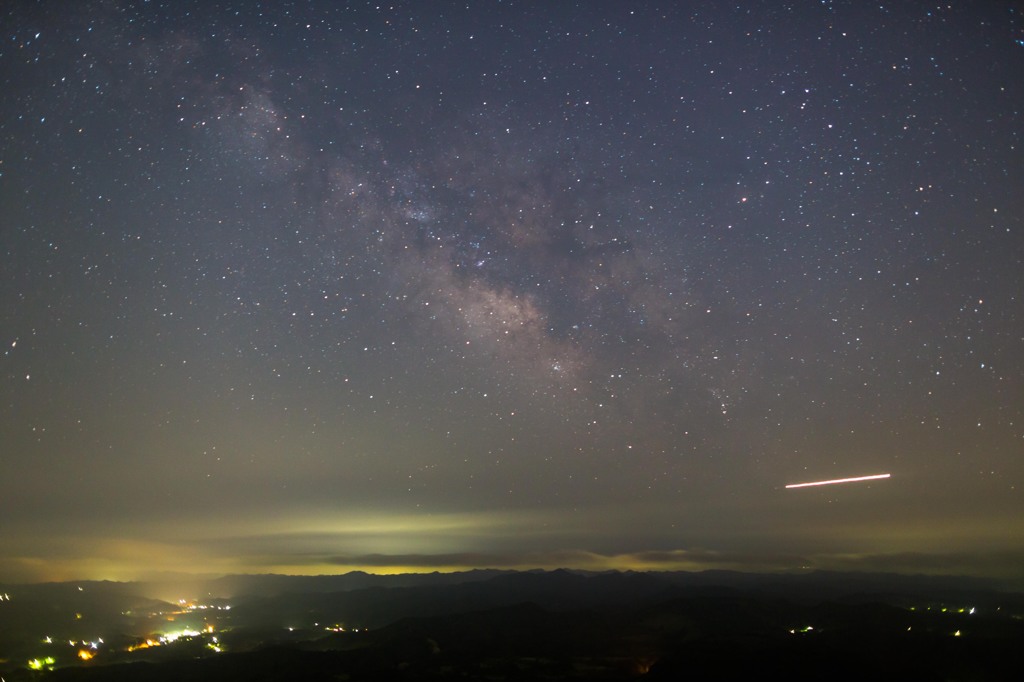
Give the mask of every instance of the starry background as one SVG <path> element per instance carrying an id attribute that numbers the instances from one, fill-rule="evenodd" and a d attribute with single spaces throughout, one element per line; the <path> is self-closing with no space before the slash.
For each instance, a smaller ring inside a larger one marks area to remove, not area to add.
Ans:
<path id="1" fill-rule="evenodd" d="M 304 573 L 538 567 L 785 570 L 820 568 L 953 573 L 1024 579 L 1024 18 L 1018 2 L 562 3 L 110 2 L 9 2 L 0 21 L 0 519 L 0 577 L 10 580 L 141 577 L 163 571 Z M 886 472 L 890 480 L 795 490 L 785 484 Z"/>

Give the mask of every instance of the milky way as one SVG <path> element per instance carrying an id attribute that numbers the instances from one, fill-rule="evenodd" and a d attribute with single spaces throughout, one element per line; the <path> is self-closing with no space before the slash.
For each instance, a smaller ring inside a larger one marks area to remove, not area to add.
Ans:
<path id="1" fill-rule="evenodd" d="M 64 8 L 17 1 L 6 9 L 0 54 L 0 206 L 3 476 L 0 503 L 6 535 L 0 578 L 131 577 L 158 570 L 310 572 L 482 566 L 876 568 L 1012 575 L 1023 550 L 1022 233 L 1022 17 L 1010 4 L 888 7 L 836 2 L 783 5 L 565 3 L 403 4 L 309 2 L 295 5 L 99 2 Z M 837 479 L 862 471 L 892 471 L 891 481 L 784 494 L 788 481 Z"/>

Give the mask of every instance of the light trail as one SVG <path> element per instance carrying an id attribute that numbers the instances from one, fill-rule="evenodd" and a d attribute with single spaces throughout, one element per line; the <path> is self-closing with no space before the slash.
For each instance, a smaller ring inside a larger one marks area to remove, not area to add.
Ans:
<path id="1" fill-rule="evenodd" d="M 790 484 L 785 486 L 787 489 L 848 483 L 891 478 L 889 472 L 883 474 L 879 474 L 856 477 L 837 479 L 809 482 Z"/>

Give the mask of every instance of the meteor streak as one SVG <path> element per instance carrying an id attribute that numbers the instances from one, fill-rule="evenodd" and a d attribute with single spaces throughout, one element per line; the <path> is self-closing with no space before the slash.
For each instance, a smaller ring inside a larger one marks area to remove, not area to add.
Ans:
<path id="1" fill-rule="evenodd" d="M 870 480 L 885 479 L 891 477 L 888 472 L 883 474 L 870 475 L 864 476 L 838 479 L 799 483 L 785 485 L 786 489 L 847 483 L 858 482 Z"/>

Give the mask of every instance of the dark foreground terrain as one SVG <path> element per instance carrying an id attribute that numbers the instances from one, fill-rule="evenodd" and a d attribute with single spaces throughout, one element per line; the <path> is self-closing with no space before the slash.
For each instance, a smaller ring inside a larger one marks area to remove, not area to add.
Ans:
<path id="1" fill-rule="evenodd" d="M 40 680 L 63 682 L 250 680 L 606 680 L 817 679 L 840 680 L 1010 680 L 1024 670 L 1024 600 L 1020 595 L 950 580 L 856 575 L 753 576 L 740 574 L 586 574 L 558 571 L 380 578 L 358 574 L 318 579 L 259 577 L 203 585 L 209 605 L 182 606 L 136 596 L 141 584 L 32 585 L 33 591 L 13 588 L 8 608 L 24 593 L 22 615 L 35 614 L 35 621 L 25 627 L 58 630 L 86 621 L 95 630 L 106 628 L 102 643 L 77 641 L 65 631 L 40 649 L 37 636 L 19 636 L 11 622 L 12 609 L 0 609 L 0 666 L 5 681 Z M 203 622 L 185 635 L 159 646 L 152 640 L 173 621 Z M 17 659 L 32 647 L 60 655 L 68 646 L 94 652 L 90 661 L 54 656 Z M 88 613 L 105 605 L 106 619 Z M 72 621 L 61 620 L 68 608 L 76 609 Z"/>

